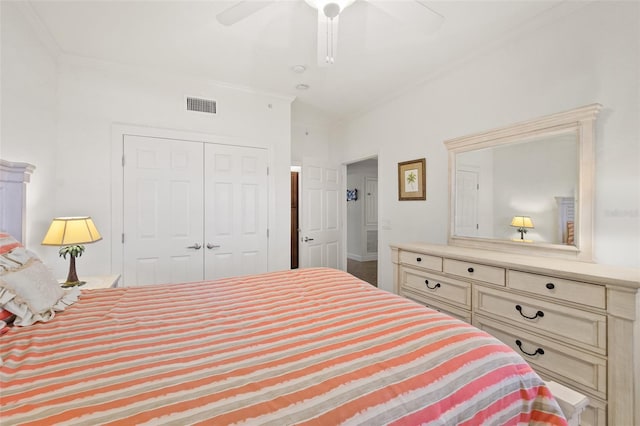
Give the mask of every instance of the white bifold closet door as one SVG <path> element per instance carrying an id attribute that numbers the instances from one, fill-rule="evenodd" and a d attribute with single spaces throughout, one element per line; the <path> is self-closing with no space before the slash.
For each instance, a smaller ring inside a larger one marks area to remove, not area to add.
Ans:
<path id="1" fill-rule="evenodd" d="M 263 149 L 127 135 L 124 140 L 123 211 L 124 237 L 123 258 L 123 281 L 126 286 L 137 285 L 186 282 L 263 272 L 267 271 L 267 154 Z"/>

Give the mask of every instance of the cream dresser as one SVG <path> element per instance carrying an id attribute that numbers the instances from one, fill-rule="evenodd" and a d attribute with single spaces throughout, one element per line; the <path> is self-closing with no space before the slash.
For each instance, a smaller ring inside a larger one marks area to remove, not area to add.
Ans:
<path id="1" fill-rule="evenodd" d="M 610 267 L 589 263 L 442 245 L 416 244 L 392 244 L 395 289 L 398 294 L 471 323 L 495 336 L 521 354 L 544 379 L 556 381 L 587 396 L 590 402 L 582 417 L 582 425 L 640 426 L 640 269 Z"/>

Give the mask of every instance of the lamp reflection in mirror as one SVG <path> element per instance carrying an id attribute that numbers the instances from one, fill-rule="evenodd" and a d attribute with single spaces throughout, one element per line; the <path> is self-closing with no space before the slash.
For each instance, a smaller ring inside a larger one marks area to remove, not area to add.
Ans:
<path id="1" fill-rule="evenodd" d="M 84 244 L 92 243 L 101 240 L 102 238 L 91 218 L 92 217 L 62 217 L 54 218 L 41 244 L 44 245 L 65 246 L 59 250 L 59 255 L 65 259 L 68 253 L 70 257 L 70 265 L 67 279 L 63 286 L 67 287 L 81 285 L 85 283 L 79 280 L 77 276 L 75 264 L 75 258 L 81 256 L 84 251 Z"/>
<path id="2" fill-rule="evenodd" d="M 524 234 L 527 233 L 527 229 L 535 228 L 534 227 L 533 223 L 530 217 L 526 216 L 514 216 L 511 222 L 511 226 L 518 228 L 517 231 L 520 232 L 520 240 L 524 242 Z"/>

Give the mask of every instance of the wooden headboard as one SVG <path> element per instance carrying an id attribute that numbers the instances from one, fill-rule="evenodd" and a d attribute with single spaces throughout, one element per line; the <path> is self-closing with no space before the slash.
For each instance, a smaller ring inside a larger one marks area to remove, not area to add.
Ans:
<path id="1" fill-rule="evenodd" d="M 30 180 L 30 176 L 36 167 L 28 163 L 12 162 L 0 159 L 0 232 L 8 233 L 18 240 L 24 243 L 25 235 L 26 195 L 26 185 Z"/>

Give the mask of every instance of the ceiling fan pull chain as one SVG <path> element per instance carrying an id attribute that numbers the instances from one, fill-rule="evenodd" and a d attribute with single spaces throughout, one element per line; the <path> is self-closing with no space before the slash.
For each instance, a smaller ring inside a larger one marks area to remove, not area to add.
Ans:
<path id="1" fill-rule="evenodd" d="M 331 1 L 325 4 L 322 11 L 327 19 L 326 55 L 325 62 L 328 64 L 332 64 L 335 62 L 334 51 L 334 19 L 339 16 L 341 10 L 340 5 L 336 2 Z"/>
<path id="2" fill-rule="evenodd" d="M 329 50 L 330 42 L 329 38 L 330 30 L 330 21 L 328 18 L 327 22 L 326 31 L 327 35 L 326 40 L 326 63 L 330 63 L 330 48 Z"/>
<path id="3" fill-rule="evenodd" d="M 330 63 L 333 64 L 335 59 L 334 56 L 333 48 L 334 44 L 334 31 L 333 18 L 330 18 L 330 30 L 331 28 L 330 36 L 330 40 L 329 44 L 330 48 Z"/>

